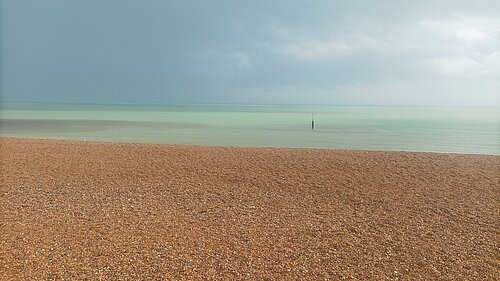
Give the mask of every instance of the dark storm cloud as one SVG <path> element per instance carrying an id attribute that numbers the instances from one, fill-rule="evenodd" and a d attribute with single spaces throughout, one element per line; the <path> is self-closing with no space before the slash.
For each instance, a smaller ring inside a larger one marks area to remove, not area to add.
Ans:
<path id="1" fill-rule="evenodd" d="M 500 2 L 496 1 L 81 1 L 53 0 L 41 1 L 1 0 L 1 6 L 1 96 L 4 101 L 112 102 L 127 103 L 281 103 L 350 104 L 498 105 L 500 66 Z"/>

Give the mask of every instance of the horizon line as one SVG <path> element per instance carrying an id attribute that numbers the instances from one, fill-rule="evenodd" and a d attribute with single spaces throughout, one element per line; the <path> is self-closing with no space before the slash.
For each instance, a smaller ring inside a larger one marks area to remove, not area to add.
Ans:
<path id="1" fill-rule="evenodd" d="M 421 104 L 423 105 L 401 104 L 329 104 L 303 104 L 267 103 L 258 104 L 256 103 L 155 103 L 153 102 L 147 103 L 129 102 L 131 103 L 119 102 L 66 102 L 44 101 L 4 101 L 0 100 L 0 104 L 48 104 L 71 105 L 94 105 L 123 106 L 246 106 L 250 107 L 255 106 L 291 106 L 304 107 L 309 106 L 313 107 L 330 106 L 352 106 L 375 107 L 437 107 L 474 108 L 500 108 L 500 105 L 429 105 Z"/>

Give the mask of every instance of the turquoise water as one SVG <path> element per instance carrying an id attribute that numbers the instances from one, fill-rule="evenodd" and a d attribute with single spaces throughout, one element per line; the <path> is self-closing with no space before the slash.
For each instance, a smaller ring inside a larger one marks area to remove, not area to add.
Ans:
<path id="1" fill-rule="evenodd" d="M 126 142 L 235 146 L 270 147 L 304 147 L 371 150 L 421 151 L 492 154 L 500 155 L 500 108 L 397 107 L 339 106 L 252 106 L 122 105 L 40 104 L 4 104 L 0 108 L 0 136 L 7 136 Z M 311 130 L 311 112 L 315 113 L 316 130 Z"/>

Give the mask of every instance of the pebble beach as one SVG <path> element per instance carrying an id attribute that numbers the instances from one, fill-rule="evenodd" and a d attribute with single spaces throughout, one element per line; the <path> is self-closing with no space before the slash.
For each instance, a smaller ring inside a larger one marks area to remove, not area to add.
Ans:
<path id="1" fill-rule="evenodd" d="M 1 137 L 0 143 L 0 280 L 498 280 L 500 276 L 500 220 L 500 156 L 463 154 L 360 151 L 321 149 L 249 148 L 116 143 L 31 139 Z"/>

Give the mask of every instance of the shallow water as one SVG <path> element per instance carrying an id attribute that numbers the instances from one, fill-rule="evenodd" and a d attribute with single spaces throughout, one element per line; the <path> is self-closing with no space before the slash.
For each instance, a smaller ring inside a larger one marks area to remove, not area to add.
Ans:
<path id="1" fill-rule="evenodd" d="M 268 106 L 146 105 L 100 105 L 27 103 L 19 104 L 1 104 L 0 120 L 0 136 L 6 136 L 131 142 L 206 145 L 272 147 L 305 147 L 373 150 L 422 151 L 491 154 L 500 155 L 500 108 L 399 107 L 335 106 Z M 315 113 L 315 131 L 311 130 L 311 112 Z"/>

